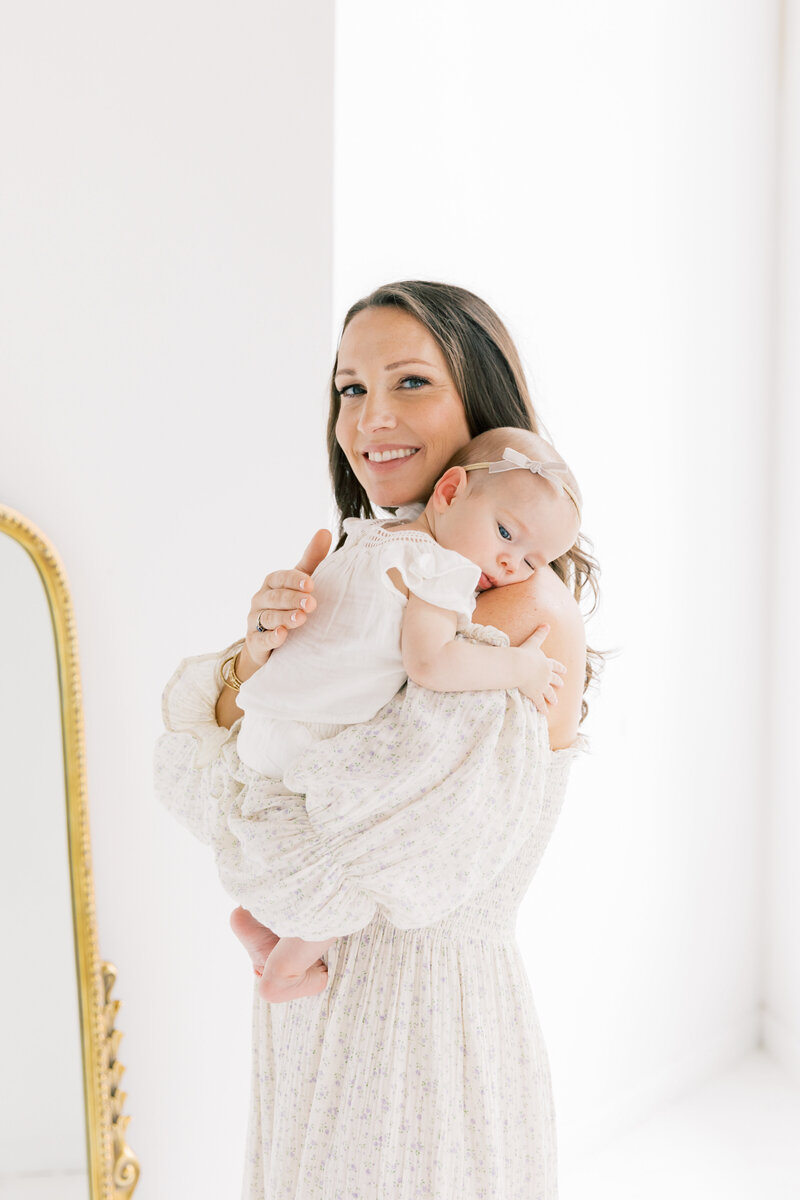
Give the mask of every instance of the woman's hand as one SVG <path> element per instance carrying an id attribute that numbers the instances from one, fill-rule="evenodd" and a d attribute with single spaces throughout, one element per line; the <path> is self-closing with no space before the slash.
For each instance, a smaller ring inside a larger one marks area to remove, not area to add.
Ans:
<path id="1" fill-rule="evenodd" d="M 538 711 L 547 714 L 547 704 L 556 705 L 558 700 L 555 689 L 564 686 L 562 676 L 566 671 L 565 665 L 548 657 L 540 647 L 549 632 L 549 625 L 544 624 L 537 627 L 532 634 L 516 648 L 524 654 L 522 678 L 518 686 L 520 691 L 531 699 Z"/>
<path id="2" fill-rule="evenodd" d="M 299 628 L 316 606 L 316 601 L 311 594 L 314 584 L 311 574 L 327 555 L 332 541 L 332 535 L 328 529 L 319 529 L 313 536 L 295 568 L 270 573 L 265 579 L 262 587 L 253 597 L 247 620 L 247 632 L 243 648 L 239 651 L 234 664 L 238 678 L 243 682 L 254 674 L 267 660 L 273 649 L 283 644 L 290 630 Z M 215 707 L 215 717 L 219 726 L 229 729 L 244 714 L 236 703 L 236 692 L 228 686 L 223 686 Z M 259 616 L 266 632 L 260 633 L 257 629 Z"/>
<path id="3" fill-rule="evenodd" d="M 248 663 L 241 654 L 236 674 L 243 680 L 251 675 L 267 661 L 272 650 L 283 644 L 289 632 L 302 626 L 317 605 L 312 593 L 314 584 L 311 574 L 327 555 L 333 538 L 329 529 L 319 529 L 308 544 L 295 568 L 271 572 L 265 579 L 261 588 L 253 597 L 247 620 L 245 647 Z M 259 617 L 266 632 L 258 632 Z"/>

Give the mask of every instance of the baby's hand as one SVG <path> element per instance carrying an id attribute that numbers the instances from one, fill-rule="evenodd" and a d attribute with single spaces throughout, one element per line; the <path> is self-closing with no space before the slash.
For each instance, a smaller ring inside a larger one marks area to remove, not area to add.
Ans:
<path id="1" fill-rule="evenodd" d="M 541 644 L 547 636 L 550 626 L 545 624 L 540 626 L 517 648 L 520 652 L 521 666 L 521 678 L 518 686 L 520 691 L 531 699 L 538 711 L 547 713 L 547 704 L 554 705 L 558 703 L 555 689 L 563 686 L 563 675 L 566 671 L 565 666 L 556 660 L 548 657 L 541 648 Z"/>

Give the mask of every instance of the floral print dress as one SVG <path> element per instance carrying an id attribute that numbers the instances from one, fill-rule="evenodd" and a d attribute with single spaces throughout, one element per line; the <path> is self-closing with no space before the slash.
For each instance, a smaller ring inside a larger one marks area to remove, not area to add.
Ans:
<path id="1" fill-rule="evenodd" d="M 280 936 L 338 940 L 327 951 L 328 982 L 321 995 L 273 1004 L 260 999 L 254 982 L 251 1106 L 242 1200 L 557 1200 L 556 1128 L 548 1057 L 515 933 L 516 913 L 551 836 L 562 805 L 571 761 L 586 745 L 582 736 L 568 750 L 550 750 L 546 719 L 519 690 L 434 693 L 409 681 L 372 719 L 312 744 L 291 766 L 283 781 L 258 774 L 239 760 L 236 747 L 239 720 L 227 731 L 215 723 L 221 664 L 234 646 L 222 652 L 183 660 L 164 690 L 164 731 L 155 748 L 155 785 L 158 796 L 180 822 L 211 848 L 220 878 L 231 896 Z M 510 645 L 506 633 L 470 622 L 455 636 L 487 644 Z"/>

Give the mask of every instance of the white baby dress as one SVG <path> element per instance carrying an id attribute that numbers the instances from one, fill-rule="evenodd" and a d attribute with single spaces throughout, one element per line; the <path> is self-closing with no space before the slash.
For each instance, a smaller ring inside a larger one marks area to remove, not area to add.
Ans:
<path id="1" fill-rule="evenodd" d="M 458 614 L 458 631 L 470 623 L 481 568 L 456 551 L 443 547 L 427 533 L 377 519 L 346 518 L 342 524 L 347 536 L 342 548 L 324 559 L 313 573 L 316 607 L 312 618 L 286 640 L 257 672 L 242 684 L 236 702 L 245 714 L 237 741 L 240 760 L 258 772 L 279 779 L 297 756 L 315 741 L 372 718 L 406 681 L 401 652 L 401 628 L 407 600 L 385 572 L 396 567 L 409 590 L 429 603 Z"/>

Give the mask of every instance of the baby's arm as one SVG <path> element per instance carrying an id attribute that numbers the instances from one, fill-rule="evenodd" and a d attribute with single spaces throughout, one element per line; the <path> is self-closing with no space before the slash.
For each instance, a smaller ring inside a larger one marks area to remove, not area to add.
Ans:
<path id="1" fill-rule="evenodd" d="M 428 603 L 409 591 L 402 628 L 401 643 L 404 667 L 410 679 L 421 686 L 437 691 L 470 691 L 519 688 L 542 710 L 542 697 L 555 701 L 555 694 L 548 691 L 554 686 L 561 686 L 562 665 L 548 658 L 535 642 L 528 648 L 491 646 L 456 640 L 457 614 Z"/>

